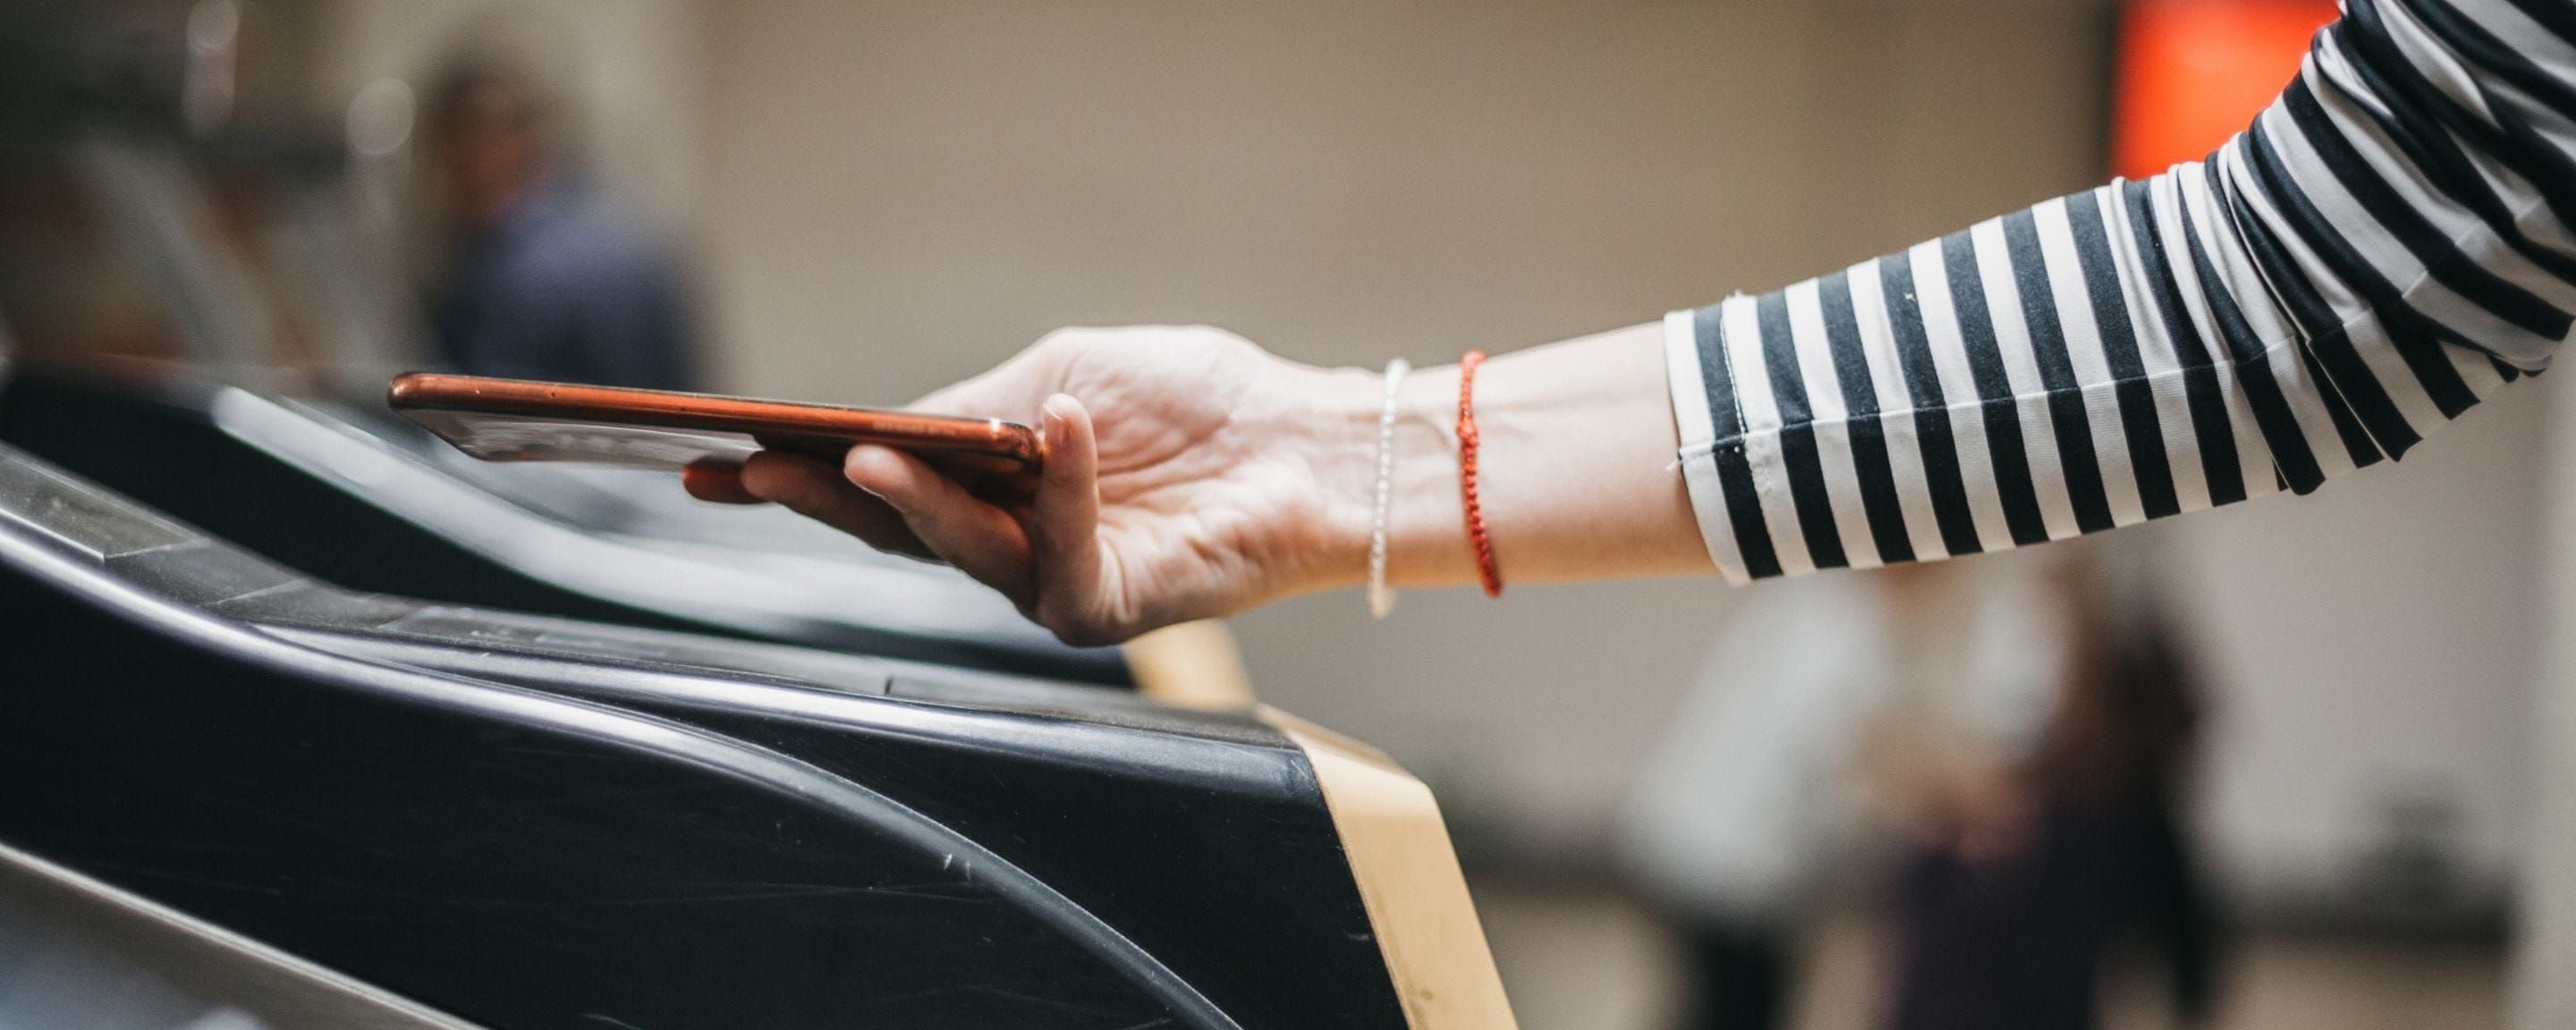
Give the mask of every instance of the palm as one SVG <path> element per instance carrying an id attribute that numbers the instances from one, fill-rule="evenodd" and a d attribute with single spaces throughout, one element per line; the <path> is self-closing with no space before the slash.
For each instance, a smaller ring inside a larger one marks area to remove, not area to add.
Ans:
<path id="1" fill-rule="evenodd" d="M 1304 449 L 1282 445 L 1312 422 L 1282 383 L 1310 371 L 1286 364 L 1231 335 L 1195 327 L 1059 332 L 989 373 L 923 399 L 922 409 L 1027 420 L 1053 393 L 1072 395 L 1088 408 L 1097 443 L 1098 573 L 1095 583 L 1045 583 L 1045 588 L 1089 593 L 1089 597 L 1053 599 L 1113 637 L 1188 618 L 1230 613 L 1299 587 L 1332 527 Z M 1032 513 L 1020 508 L 1013 513 L 1025 528 Z"/>

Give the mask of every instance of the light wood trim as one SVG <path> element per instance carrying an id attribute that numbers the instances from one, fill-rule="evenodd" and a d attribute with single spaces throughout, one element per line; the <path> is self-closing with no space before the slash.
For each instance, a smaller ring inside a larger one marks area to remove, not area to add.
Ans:
<path id="1" fill-rule="evenodd" d="M 1164 627 L 1131 640 L 1123 647 L 1141 695 L 1159 703 L 1206 710 L 1241 710 L 1253 706 L 1256 700 L 1234 638 L 1222 622 L 1203 620 Z"/>
<path id="2" fill-rule="evenodd" d="M 1300 745 L 1312 764 L 1411 1030 L 1514 1030 L 1516 1024 L 1444 824 L 1429 788 L 1375 749 L 1263 705 L 1258 716 Z"/>

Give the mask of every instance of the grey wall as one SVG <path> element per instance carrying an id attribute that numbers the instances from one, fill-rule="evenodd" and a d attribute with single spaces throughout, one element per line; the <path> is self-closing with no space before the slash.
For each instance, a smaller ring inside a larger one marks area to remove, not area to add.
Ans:
<path id="1" fill-rule="evenodd" d="M 2548 388 L 2556 396 L 2543 449 L 2550 472 L 2545 484 L 2543 531 L 2551 545 L 2537 564 L 2544 575 L 2544 600 L 2537 611 L 2542 639 L 2530 721 L 2524 734 L 2534 751 L 2526 766 L 2532 773 L 2530 837 L 2523 867 L 2524 888 L 2518 942 L 2515 1025 L 2532 1030 L 2576 1025 L 2576 983 L 2564 974 L 2576 965 L 2576 549 L 2567 543 L 2576 540 L 2576 409 L 2562 384 Z"/>
<path id="2" fill-rule="evenodd" d="M 2537 613 L 2551 540 L 2542 523 L 2551 391 L 2536 384 L 2509 392 L 2423 443 L 2401 466 L 2367 469 L 2304 499 L 2272 498 L 2175 522 L 2167 544 L 2181 566 L 2177 594 L 2188 603 L 2219 693 L 2205 781 L 2206 815 L 2231 876 L 2260 902 L 2288 906 L 2352 901 L 2353 875 L 2386 841 L 2388 802 L 2415 797 L 2457 814 L 2447 841 L 2470 893 L 2495 891 L 2510 877 L 2524 837 L 2532 744 L 2532 688 L 2544 629 Z"/>

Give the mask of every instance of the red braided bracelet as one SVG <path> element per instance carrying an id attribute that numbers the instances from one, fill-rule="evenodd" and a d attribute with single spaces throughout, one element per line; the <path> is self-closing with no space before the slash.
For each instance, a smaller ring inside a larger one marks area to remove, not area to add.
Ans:
<path id="1" fill-rule="evenodd" d="M 1500 597 L 1503 591 L 1501 574 L 1483 515 L 1479 498 L 1477 464 L 1480 436 L 1474 416 L 1472 401 L 1474 373 L 1487 356 L 1481 351 L 1469 351 L 1460 360 L 1460 388 L 1456 434 L 1460 447 L 1462 502 L 1467 535 L 1476 558 L 1484 592 L 1490 597 Z"/>

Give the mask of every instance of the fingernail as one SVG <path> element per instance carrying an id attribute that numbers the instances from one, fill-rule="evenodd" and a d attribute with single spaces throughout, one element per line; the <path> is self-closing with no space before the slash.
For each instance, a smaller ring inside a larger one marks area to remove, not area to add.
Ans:
<path id="1" fill-rule="evenodd" d="M 1074 403 L 1069 396 L 1057 394 L 1048 398 L 1041 408 L 1042 432 L 1050 448 L 1063 446 L 1069 433 L 1070 406 Z"/>
<path id="2" fill-rule="evenodd" d="M 842 469 L 844 479 L 868 494 L 882 498 L 884 494 L 861 477 L 866 466 L 879 460 L 873 455 L 876 449 L 873 445 L 861 444 L 853 446 L 844 458 Z"/>

